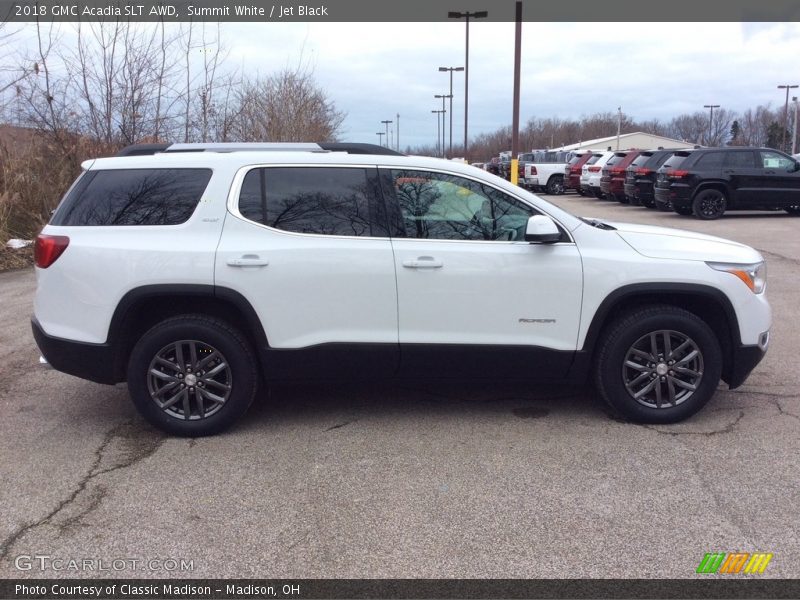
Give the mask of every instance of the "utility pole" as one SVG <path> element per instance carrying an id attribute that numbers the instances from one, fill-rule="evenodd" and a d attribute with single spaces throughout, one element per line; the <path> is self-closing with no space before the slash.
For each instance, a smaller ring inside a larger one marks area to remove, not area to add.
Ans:
<path id="1" fill-rule="evenodd" d="M 440 146 L 441 140 L 441 122 L 439 116 L 441 114 L 443 115 L 444 110 L 431 110 L 431 113 L 436 113 L 437 129 L 437 142 L 436 149 L 437 155 L 441 154 Z"/>
<path id="2" fill-rule="evenodd" d="M 383 120 L 381 121 L 385 126 L 385 131 L 387 147 L 388 147 L 389 141 L 389 125 L 394 121 L 390 120 Z"/>
<path id="3" fill-rule="evenodd" d="M 512 154 L 510 180 L 512 184 L 517 185 L 519 177 L 519 163 L 518 159 L 519 147 L 519 121 L 520 87 L 521 49 L 522 17 L 522 2 L 518 0 L 515 5 L 515 40 L 514 63 L 513 101 L 512 124 Z"/>
<path id="4" fill-rule="evenodd" d="M 713 112 L 715 108 L 719 108 L 721 106 L 719 105 L 708 104 L 710 105 L 704 105 L 704 108 L 710 108 L 709 134 L 706 143 L 707 146 L 710 146 L 712 141 L 713 135 Z"/>
<path id="5" fill-rule="evenodd" d="M 621 110 L 621 106 L 619 107 L 618 108 L 618 120 L 617 135 L 616 150 L 619 151 L 620 147 L 621 125 L 622 114 Z"/>
<path id="6" fill-rule="evenodd" d="M 442 148 L 441 154 L 444 159 L 445 157 L 445 118 L 446 112 L 445 105 L 445 101 L 448 97 L 452 99 L 452 96 L 444 95 L 436 95 L 433 97 L 442 99 L 442 122 L 441 135 L 442 141 L 441 150 Z"/>
<path id="7" fill-rule="evenodd" d="M 375 134 L 379 136 L 379 145 L 383 146 L 383 141 L 382 139 L 385 134 L 384 132 L 378 132 Z"/>
<path id="8" fill-rule="evenodd" d="M 794 96 L 792 99 L 794 103 L 794 122 L 792 144 L 792 153 L 793 155 L 797 153 L 797 145 L 798 123 L 798 97 Z"/>
<path id="9" fill-rule="evenodd" d="M 396 148 L 399 153 L 400 149 L 400 116 L 398 112 L 396 115 L 396 142 L 397 148 Z"/>
<path id="10" fill-rule="evenodd" d="M 782 145 L 781 150 L 785 151 L 787 146 L 786 141 L 786 132 L 788 128 L 788 107 L 789 93 L 790 89 L 794 89 L 800 87 L 797 85 L 791 85 L 788 84 L 784 85 L 778 85 L 778 89 L 786 89 L 786 96 L 784 114 L 784 123 L 782 135 Z"/>
<path id="11" fill-rule="evenodd" d="M 464 67 L 440 67 L 437 69 L 441 72 L 450 72 L 450 86 L 449 90 L 450 102 L 449 135 L 449 153 L 448 151 L 449 158 L 453 158 L 453 153 L 452 146 L 453 142 L 452 138 L 453 130 L 453 72 L 455 71 L 459 72 L 464 71 Z"/>

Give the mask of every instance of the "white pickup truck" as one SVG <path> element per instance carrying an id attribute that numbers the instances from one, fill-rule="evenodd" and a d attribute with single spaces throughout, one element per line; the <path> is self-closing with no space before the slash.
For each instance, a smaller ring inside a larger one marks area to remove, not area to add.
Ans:
<path id="1" fill-rule="evenodd" d="M 524 168 L 524 175 L 520 181 L 520 185 L 532 191 L 544 191 L 549 194 L 564 194 L 564 177 L 567 164 L 574 154 L 570 152 L 547 150 L 535 150 L 528 153 L 521 153 L 518 158 L 520 163 Z"/>

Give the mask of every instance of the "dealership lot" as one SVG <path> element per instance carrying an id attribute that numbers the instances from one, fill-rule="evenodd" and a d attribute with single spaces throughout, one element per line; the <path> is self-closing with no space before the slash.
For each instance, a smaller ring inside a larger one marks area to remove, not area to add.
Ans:
<path id="1" fill-rule="evenodd" d="M 106 387 L 35 367 L 38 357 L 28 323 L 35 280 L 32 270 L 0 274 L 0 506 L 0 576 L 382 577 L 692 577 L 705 552 L 762 551 L 775 554 L 764 576 L 800 577 L 800 533 L 796 513 L 800 495 L 796 465 L 800 444 L 797 293 L 800 276 L 800 219 L 780 213 L 730 213 L 713 223 L 569 194 L 548 199 L 581 216 L 680 227 L 734 239 L 759 248 L 769 263 L 768 289 L 775 321 L 769 354 L 743 387 L 731 392 L 722 388 L 703 412 L 676 426 L 638 426 L 610 420 L 588 389 L 534 388 L 497 382 L 450 385 L 420 382 L 310 385 L 278 388 L 258 401 L 241 425 L 215 438 L 192 440 L 169 438 L 149 427 L 135 412 L 123 387 Z M 61 560 L 94 561 L 92 571 L 40 569 L 34 554 Z M 98 571 L 102 560 L 108 569 L 114 560 L 127 561 L 121 571 Z"/>

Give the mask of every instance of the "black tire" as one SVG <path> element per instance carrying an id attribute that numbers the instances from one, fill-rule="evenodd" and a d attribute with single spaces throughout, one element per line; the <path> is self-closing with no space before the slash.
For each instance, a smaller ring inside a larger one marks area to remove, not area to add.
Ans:
<path id="1" fill-rule="evenodd" d="M 694 314 L 677 307 L 666 305 L 654 305 L 633 310 L 621 316 L 605 329 L 596 356 L 594 378 L 598 393 L 612 409 L 626 419 L 642 423 L 662 424 L 679 422 L 696 413 L 707 403 L 717 388 L 722 372 L 722 352 L 716 336 L 706 323 Z M 636 346 L 649 348 L 652 333 L 656 333 L 657 351 L 659 339 L 664 355 L 677 363 L 669 366 L 667 358 L 658 358 L 659 363 L 647 363 L 632 352 Z M 676 379 L 694 381 L 695 391 L 673 383 Z M 637 400 L 632 393 L 644 389 L 637 386 L 653 387 Z M 667 354 L 664 334 L 670 338 L 673 355 Z M 671 369 L 694 372 L 698 377 L 677 373 Z M 678 367 L 696 348 L 697 354 L 682 366 Z M 682 350 L 681 340 L 689 340 L 690 344 Z M 673 396 L 673 402 L 664 401 L 664 394 Z M 636 368 L 629 367 L 629 362 L 637 362 Z M 652 377 L 655 372 L 659 373 L 654 384 Z M 645 377 L 640 384 L 635 379 L 640 376 Z"/>
<path id="2" fill-rule="evenodd" d="M 653 209 L 656 208 L 656 204 L 654 200 L 650 199 L 646 200 L 640 197 L 639 201 L 641 205 L 649 209 Z"/>
<path id="3" fill-rule="evenodd" d="M 546 193 L 553 195 L 560 195 L 564 194 L 564 184 L 562 176 L 555 175 L 551 176 L 547 183 L 546 188 Z"/>
<path id="4" fill-rule="evenodd" d="M 258 383 L 256 362 L 252 348 L 241 333 L 223 321 L 203 315 L 193 314 L 174 317 L 157 324 L 144 334 L 132 350 L 128 365 L 128 386 L 131 397 L 139 413 L 155 427 L 173 435 L 193 437 L 212 435 L 223 431 L 244 415 L 254 399 Z M 174 362 L 182 364 L 180 371 L 167 365 Z M 159 397 L 164 398 L 163 407 L 157 403 Z M 161 374 L 151 375 L 154 368 Z M 187 405 L 189 420 L 185 418 Z M 186 369 L 188 360 L 192 369 Z M 224 399 L 223 403 L 211 398 Z"/>
<path id="5" fill-rule="evenodd" d="M 605 199 L 605 195 L 599 188 L 594 190 L 593 191 L 593 192 L 596 198 L 599 199 Z"/>
<path id="6" fill-rule="evenodd" d="M 724 213 L 727 207 L 727 201 L 724 193 L 717 189 L 704 189 L 697 193 L 692 203 L 692 212 L 698 218 L 705 220 L 714 220 L 720 218 Z"/>
<path id="7" fill-rule="evenodd" d="M 691 207 L 673 207 L 674 212 L 675 212 L 680 215 L 687 216 L 689 216 L 693 214 L 693 208 Z"/>
<path id="8" fill-rule="evenodd" d="M 584 189 L 580 188 L 579 188 L 575 191 L 581 196 L 586 196 L 586 193 Z"/>
<path id="9" fill-rule="evenodd" d="M 626 194 L 627 202 L 632 206 L 642 206 L 642 203 L 638 197 L 634 196 L 627 196 Z"/>
<path id="10" fill-rule="evenodd" d="M 624 204 L 629 204 L 629 202 L 628 197 L 623 194 L 616 194 L 614 197 L 619 203 Z"/>
<path id="11" fill-rule="evenodd" d="M 800 206 L 790 206 L 784 208 L 785 212 L 793 216 L 800 216 Z"/>

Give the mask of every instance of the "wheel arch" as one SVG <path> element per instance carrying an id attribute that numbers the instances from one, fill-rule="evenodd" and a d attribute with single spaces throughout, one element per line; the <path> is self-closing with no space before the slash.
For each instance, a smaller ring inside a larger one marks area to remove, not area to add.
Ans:
<path id="1" fill-rule="evenodd" d="M 737 317 L 731 301 L 721 290 L 707 285 L 686 283 L 667 283 L 660 282 L 632 284 L 615 290 L 604 299 L 593 316 L 582 347 L 579 353 L 584 364 L 578 366 L 588 371 L 593 363 L 596 349 L 605 329 L 622 314 L 638 307 L 655 304 L 664 304 L 681 308 L 696 315 L 709 325 L 719 341 L 723 355 L 722 379 L 727 382 L 733 370 L 733 349 L 741 340 Z"/>
<path id="2" fill-rule="evenodd" d="M 726 201 L 730 207 L 732 200 L 732 196 L 730 186 L 723 180 L 714 179 L 712 180 L 704 180 L 697 185 L 692 195 L 692 201 L 696 198 L 698 194 L 708 189 L 715 189 L 722 192 L 725 196 Z"/>
<path id="3" fill-rule="evenodd" d="M 119 302 L 110 322 L 107 342 L 113 349 L 114 374 L 117 381 L 124 381 L 129 356 L 133 347 L 143 334 L 160 321 L 180 314 L 201 313 L 227 321 L 241 332 L 259 356 L 268 345 L 266 334 L 254 308 L 242 294 L 231 289 L 212 285 L 192 284 L 165 284 L 141 286 L 128 291 Z"/>

